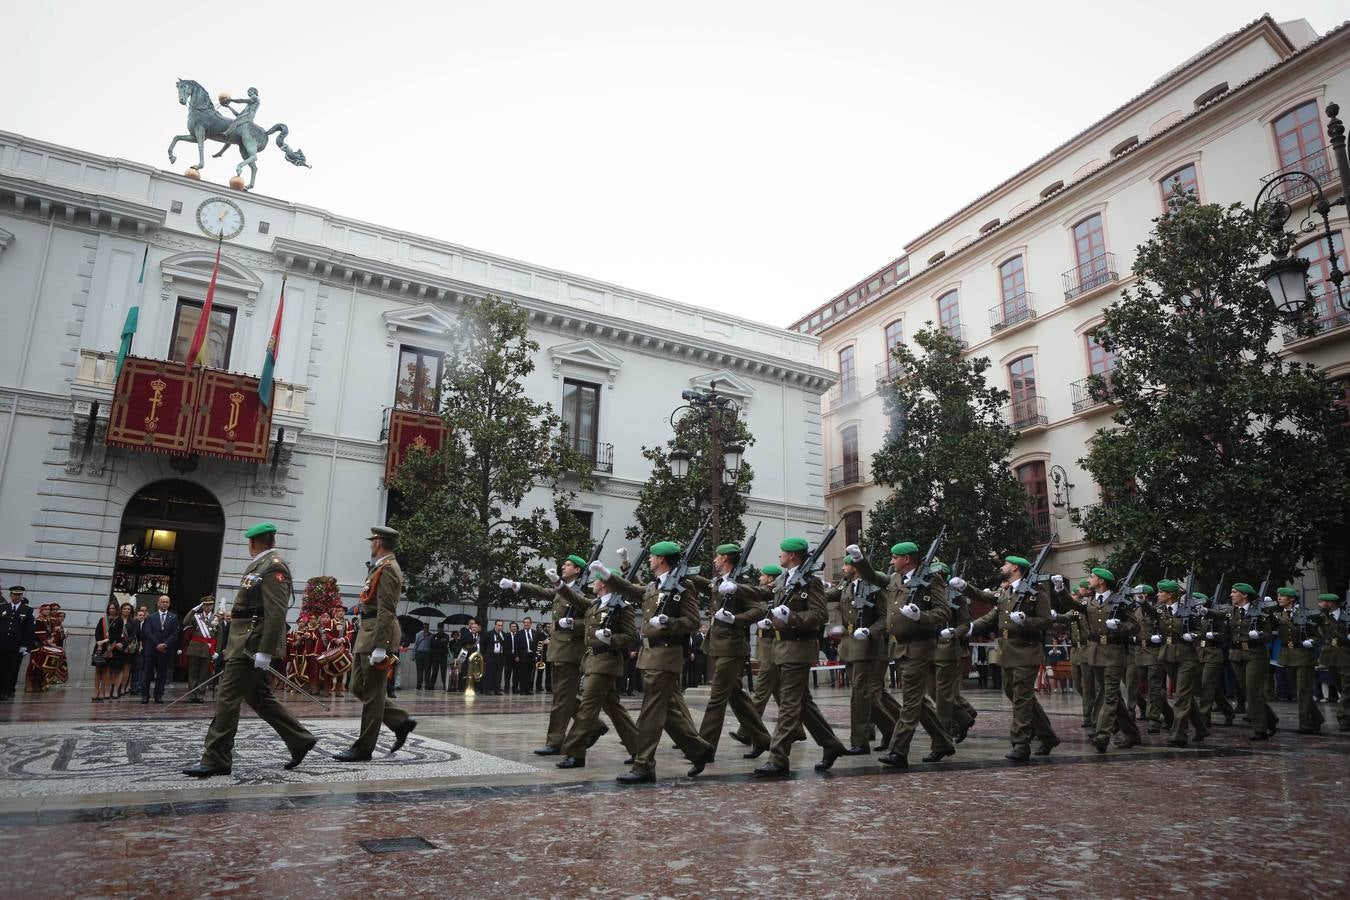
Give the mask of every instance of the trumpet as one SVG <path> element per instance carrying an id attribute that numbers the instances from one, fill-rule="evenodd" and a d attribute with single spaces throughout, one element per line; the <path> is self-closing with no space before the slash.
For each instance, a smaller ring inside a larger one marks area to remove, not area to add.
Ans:
<path id="1" fill-rule="evenodd" d="M 538 644 L 536 653 L 537 659 L 535 668 L 538 670 L 545 670 L 547 665 L 545 657 L 548 640 L 544 639 Z"/>

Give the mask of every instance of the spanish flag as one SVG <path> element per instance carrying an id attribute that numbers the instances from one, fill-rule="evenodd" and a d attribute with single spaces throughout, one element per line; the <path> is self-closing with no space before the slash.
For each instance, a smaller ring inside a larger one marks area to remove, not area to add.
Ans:
<path id="1" fill-rule="evenodd" d="M 284 293 L 286 278 L 284 274 L 273 328 L 265 352 L 265 357 L 258 388 L 260 399 L 264 407 L 270 408 L 272 397 L 273 375 L 284 309 Z"/>
<path id="2" fill-rule="evenodd" d="M 217 281 L 223 236 L 223 232 L 218 238 L 217 252 L 210 280 L 198 323 L 185 361 L 187 370 L 190 371 L 195 364 L 205 365 L 206 357 L 208 327 L 213 308 L 213 299 Z"/>

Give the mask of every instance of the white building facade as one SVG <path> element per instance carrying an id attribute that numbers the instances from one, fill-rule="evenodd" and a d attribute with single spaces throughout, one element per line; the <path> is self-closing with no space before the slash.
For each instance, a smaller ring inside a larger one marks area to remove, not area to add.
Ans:
<path id="1" fill-rule="evenodd" d="M 1342 26 L 1320 38 L 1304 20 L 1278 24 L 1266 16 L 1222 38 L 1080 133 L 910 242 L 902 255 L 792 325 L 794 329 L 821 337 L 821 363 L 841 376 L 823 404 L 829 515 L 848 516 L 851 534 L 865 528 L 867 511 L 887 492 L 872 481 L 867 462 L 884 442 L 887 419 L 878 387 L 887 379 L 889 349 L 932 321 L 966 343 L 969 354 L 990 358 L 989 381 L 1013 395 L 1006 419 L 1019 435 L 1011 462 L 1029 494 L 1029 511 L 1041 535 L 1059 534 L 1052 564 L 1067 572 L 1100 549 L 1087 545 L 1067 513 L 1102 501 L 1098 488 L 1079 464 L 1096 429 L 1110 424 L 1111 403 L 1094 403 L 1085 388 L 1088 375 L 1108 373 L 1113 361 L 1090 338 L 1105 309 L 1131 282 L 1136 247 L 1147 240 L 1174 180 L 1198 192 L 1201 202 L 1250 204 L 1266 179 L 1291 168 L 1313 173 L 1331 198 L 1342 189 L 1325 137 L 1326 106 L 1339 100 L 1350 112 L 1350 27 Z M 1325 370 L 1340 385 L 1350 406 L 1350 314 L 1339 308 L 1326 280 L 1329 270 L 1325 239 L 1311 234 L 1297 252 L 1312 260 L 1308 281 L 1320 292 L 1318 335 L 1307 338 L 1285 335 L 1282 349 Z M 1346 270 L 1346 209 L 1338 206 L 1333 214 L 1342 271 Z M 1300 221 L 1313 196 L 1307 190 L 1288 194 Z"/>
<path id="2" fill-rule="evenodd" d="M 88 634 L 113 589 L 170 593 L 180 611 L 208 592 L 230 597 L 247 560 L 243 529 L 259 520 L 273 521 L 298 584 L 315 575 L 333 575 L 350 597 L 362 584 L 368 527 L 386 521 L 386 421 L 390 407 L 412 404 L 437 370 L 461 302 L 489 294 L 512 300 L 528 312 L 531 337 L 541 345 L 527 392 L 561 412 L 594 465 L 595 486 L 574 504 L 597 538 L 609 529 L 609 549 L 619 545 L 650 467 L 640 450 L 671 438 L 670 416 L 684 390 L 712 385 L 737 399 L 756 442 L 744 457 L 756 472 L 747 517 L 770 548 L 785 534 L 819 535 L 824 529 L 820 396 L 835 380 L 818 362 L 817 338 L 619 287 L 131 163 L 0 131 L 0 304 L 9 327 L 0 332 L 0 520 L 0 582 L 27 586 L 32 603 L 59 601 L 74 633 Z M 267 462 L 167 455 L 105 445 L 118 345 L 129 307 L 139 306 L 134 356 L 183 360 L 206 293 L 217 241 L 197 219 L 204 212 L 228 219 L 208 340 L 208 367 L 257 375 L 261 369 L 284 275 L 287 280 Z"/>

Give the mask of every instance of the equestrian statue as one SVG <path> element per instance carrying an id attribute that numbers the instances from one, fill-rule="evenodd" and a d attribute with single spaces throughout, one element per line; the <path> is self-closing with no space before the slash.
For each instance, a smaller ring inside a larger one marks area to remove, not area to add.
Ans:
<path id="1" fill-rule="evenodd" d="M 170 162 L 175 162 L 174 148 L 182 140 L 196 143 L 199 153 L 199 163 L 188 170 L 189 177 L 199 178 L 205 163 L 205 141 L 210 140 L 221 142 L 223 146 L 212 158 L 219 158 L 232 146 L 238 147 L 242 160 L 236 168 L 236 177 L 230 180 L 232 186 L 247 190 L 253 189 L 257 173 L 256 157 L 267 145 L 269 135 L 276 133 L 275 143 L 284 153 L 287 160 L 294 165 L 310 167 L 302 150 L 290 148 L 285 142 L 288 132 L 287 125 L 279 123 L 266 130 L 253 122 L 259 103 L 257 88 L 249 88 L 247 99 L 235 99 L 223 93 L 219 96 L 220 108 L 231 114 L 228 118 L 220 112 L 208 91 L 195 81 L 179 79 L 177 83 L 179 102 L 189 108 L 187 123 L 189 133 L 175 136 L 167 149 Z M 251 169 L 251 177 L 246 187 L 242 182 L 242 170 L 246 165 Z M 237 113 L 232 109 L 236 105 L 241 107 Z"/>

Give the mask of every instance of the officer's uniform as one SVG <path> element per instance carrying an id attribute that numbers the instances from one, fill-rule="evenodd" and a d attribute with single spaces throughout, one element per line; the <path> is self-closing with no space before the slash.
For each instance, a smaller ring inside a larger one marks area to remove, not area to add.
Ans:
<path id="1" fill-rule="evenodd" d="M 1200 716 L 1207 728 L 1212 726 L 1212 714 L 1216 707 L 1225 720 L 1225 725 L 1231 725 L 1235 716 L 1233 707 L 1222 689 L 1221 678 L 1225 662 L 1224 645 L 1226 637 L 1221 618 L 1215 618 L 1206 607 L 1195 618 L 1194 626 L 1197 630 L 1197 658 L 1200 668 L 1200 675 L 1198 708 Z M 1202 594 L 1193 594 L 1192 599 L 1203 601 L 1208 599 Z"/>
<path id="2" fill-rule="evenodd" d="M 357 754 L 368 755 L 374 752 L 382 723 L 397 733 L 411 720 L 405 710 L 390 701 L 387 695 L 388 672 L 386 667 L 372 665 L 371 654 L 377 649 L 384 649 L 388 658 L 397 652 L 401 635 L 396 611 L 401 592 L 403 574 L 392 550 L 386 549 L 384 556 L 375 562 L 371 569 L 362 592 L 363 607 L 353 649 L 355 667 L 351 685 L 351 694 L 362 701 L 362 710 L 360 731 L 350 751 Z M 390 529 L 374 528 L 371 537 L 396 539 L 397 534 Z"/>
<path id="3" fill-rule="evenodd" d="M 1342 605 L 1331 607 L 1323 605 L 1320 630 L 1322 645 L 1320 661 L 1329 671 L 1337 686 L 1340 700 L 1337 709 L 1338 729 L 1343 732 L 1350 731 L 1350 608 Z M 1319 596 L 1319 604 L 1340 604 L 1336 594 L 1324 593 Z"/>
<path id="4" fill-rule="evenodd" d="M 977 712 L 960 691 L 964 675 L 964 662 L 969 653 L 967 640 L 961 635 L 967 632 L 972 616 L 967 598 L 949 587 L 946 591 L 950 613 L 949 628 L 954 636 L 944 638 L 939 633 L 933 659 L 933 679 L 929 692 L 935 703 L 939 723 L 943 731 L 957 743 L 961 742 L 977 717 Z"/>
<path id="5" fill-rule="evenodd" d="M 520 584 L 520 594 L 533 600 L 551 603 L 552 628 L 547 649 L 547 663 L 552 666 L 552 701 L 544 750 L 561 748 L 569 727 L 578 709 L 578 691 L 581 683 L 582 661 L 587 649 L 586 617 L 589 600 L 582 594 L 580 584 L 576 581 L 551 589 L 529 584 Z M 558 623 L 565 618 L 572 620 L 572 628 L 562 628 Z"/>
<path id="6" fill-rule="evenodd" d="M 11 594 L 16 592 L 21 595 L 21 602 L 16 605 L 8 599 L 0 600 L 0 699 L 14 699 L 22 655 L 34 648 L 36 621 L 33 611 L 22 597 L 24 587 L 11 587 Z"/>
<path id="7" fill-rule="evenodd" d="M 1142 741 L 1134 720 L 1132 699 L 1122 697 L 1122 683 L 1127 665 L 1131 662 L 1129 648 L 1138 630 L 1137 620 L 1129 613 L 1129 608 L 1125 603 L 1117 604 L 1108 601 L 1109 593 L 1102 593 L 1087 601 L 1067 597 L 1067 603 L 1084 615 L 1087 623 L 1088 639 L 1096 644 L 1091 663 L 1094 678 L 1101 681 L 1102 700 L 1091 739 L 1102 753 L 1113 731 L 1119 730 L 1124 746 L 1134 746 Z M 1115 630 L 1109 629 L 1105 623 L 1114 617 L 1119 623 Z"/>
<path id="8" fill-rule="evenodd" d="M 587 646 L 580 665 L 584 676 L 582 695 L 569 729 L 559 745 L 562 753 L 571 758 L 577 766 L 584 765 L 586 752 L 602 728 L 598 715 L 603 711 L 613 723 L 619 739 L 631 756 L 637 750 L 637 732 L 635 723 L 619 699 L 616 682 L 622 676 L 627 649 L 637 643 L 638 635 L 632 606 L 626 604 L 618 594 L 610 593 L 591 602 L 587 608 L 581 634 Z M 601 640 L 596 634 L 603 629 L 609 630 L 608 642 Z"/>
<path id="9" fill-rule="evenodd" d="M 1294 597 L 1294 605 L 1280 609 L 1274 616 L 1281 642 L 1279 662 L 1294 679 L 1299 717 L 1299 733 L 1319 733 L 1325 718 L 1313 698 L 1317 654 L 1315 643 L 1320 629 L 1314 620 L 1318 617 L 1303 608 L 1295 590 L 1291 588 L 1280 588 L 1281 596 Z M 1294 621 L 1298 615 L 1302 622 Z M 1305 640 L 1311 645 L 1304 647 Z"/>
<path id="10" fill-rule="evenodd" d="M 1249 600 L 1245 606 L 1232 605 L 1227 611 L 1226 626 L 1229 642 L 1229 658 L 1239 679 L 1245 688 L 1247 711 L 1253 733 L 1252 740 L 1262 740 L 1275 732 L 1278 721 L 1268 703 L 1270 682 L 1268 641 L 1271 636 L 1269 617 L 1255 606 L 1259 601 L 1250 585 L 1239 583 L 1234 585 L 1234 589 L 1245 594 Z"/>
<path id="11" fill-rule="evenodd" d="M 872 741 L 874 728 L 880 731 L 883 745 L 889 745 L 900 710 L 899 704 L 885 689 L 884 681 L 888 663 L 889 637 L 884 626 L 884 593 L 860 576 L 832 588 L 826 593 L 827 609 L 832 603 L 836 611 L 831 617 L 831 624 L 838 624 L 843 630 L 839 645 L 839 660 L 845 664 L 850 684 L 850 751 L 866 752 Z M 863 628 L 868 630 L 867 637 L 857 638 L 854 633 Z M 861 562 L 854 567 L 860 570 Z"/>
<path id="12" fill-rule="evenodd" d="M 739 723 L 738 733 L 747 738 L 754 751 L 768 749 L 770 736 L 742 683 L 744 665 L 749 653 L 749 626 L 765 617 L 765 609 L 750 591 L 743 591 L 739 585 L 735 593 L 721 594 L 718 588 L 725 578 L 720 576 L 712 580 L 696 577 L 690 579 L 700 592 L 705 592 L 710 599 L 710 609 L 724 609 L 735 617 L 734 622 L 724 622 L 713 617 L 702 650 L 712 661 L 712 674 L 709 697 L 699 729 L 700 735 L 715 751 L 720 740 L 727 707 L 730 706 Z M 740 552 L 726 550 L 720 547 L 718 552 Z M 749 586 L 749 582 L 743 579 L 740 584 Z"/>
<path id="13" fill-rule="evenodd" d="M 1174 722 L 1174 712 L 1167 699 L 1167 669 L 1161 662 L 1161 644 L 1155 644 L 1152 639 L 1157 634 L 1161 614 L 1155 602 L 1147 596 L 1140 599 L 1135 611 L 1135 618 L 1138 631 L 1132 648 L 1133 658 L 1127 672 L 1124 689 L 1127 700 L 1127 709 L 1132 715 L 1134 706 L 1140 704 L 1140 687 L 1144 688 L 1144 711 L 1149 722 L 1148 731 L 1153 734 L 1172 729 Z M 1143 593 L 1149 595 L 1153 593 L 1151 584 L 1138 586 L 1149 589 Z"/>
<path id="14" fill-rule="evenodd" d="M 1201 677 L 1198 642 L 1203 638 L 1194 615 L 1183 615 L 1180 603 L 1160 605 L 1159 619 L 1155 633 L 1161 640 L 1158 653 L 1161 666 L 1175 685 L 1174 717 L 1169 742 L 1173 746 L 1186 746 L 1192 729 L 1196 741 L 1203 741 L 1208 735 L 1208 727 L 1201 713 L 1199 702 Z M 1175 582 L 1159 582 L 1159 589 L 1176 595 L 1180 586 Z M 1152 642 L 1153 634 L 1147 639 Z"/>
<path id="15" fill-rule="evenodd" d="M 208 678 L 211 659 L 214 654 L 219 623 L 214 613 L 203 613 L 200 604 L 197 609 L 190 611 L 184 618 L 183 632 L 187 640 L 183 653 L 187 656 L 188 680 L 188 694 L 192 695 L 188 702 L 205 702 L 197 688 Z"/>
<path id="16" fill-rule="evenodd" d="M 1082 712 L 1082 727 L 1094 730 L 1102 702 L 1103 687 L 1099 669 L 1095 667 L 1098 642 L 1091 638 L 1088 616 L 1075 607 L 1071 601 L 1078 600 L 1065 588 L 1052 589 L 1052 605 L 1058 616 L 1067 621 L 1073 646 L 1071 656 L 1073 680 L 1081 698 Z M 1079 586 L 1085 589 L 1088 585 L 1085 579 Z"/>

